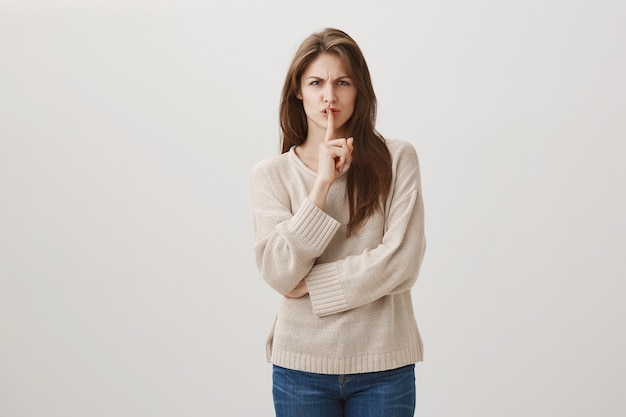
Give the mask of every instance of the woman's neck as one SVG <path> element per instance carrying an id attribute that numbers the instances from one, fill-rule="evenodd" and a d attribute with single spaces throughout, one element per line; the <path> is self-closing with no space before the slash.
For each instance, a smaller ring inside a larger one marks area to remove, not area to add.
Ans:
<path id="1" fill-rule="evenodd" d="M 319 146 L 324 140 L 324 135 L 320 133 L 316 134 L 313 132 L 309 132 L 305 141 L 300 145 L 296 146 L 295 150 L 296 154 L 301 161 L 308 167 L 317 173 L 317 169 L 319 157 Z"/>

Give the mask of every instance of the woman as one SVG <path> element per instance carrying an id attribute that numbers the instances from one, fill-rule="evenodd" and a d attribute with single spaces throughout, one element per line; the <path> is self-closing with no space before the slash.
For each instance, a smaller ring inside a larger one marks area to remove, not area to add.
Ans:
<path id="1" fill-rule="evenodd" d="M 418 159 L 414 148 L 406 141 L 385 139 L 375 130 L 376 100 L 367 65 L 359 47 L 346 32 L 331 28 L 308 36 L 297 50 L 286 77 L 280 107 L 280 124 L 282 132 L 282 154 L 259 162 L 251 173 L 251 193 L 253 205 L 256 261 L 262 277 L 282 296 L 273 328 L 267 342 L 268 359 L 273 365 L 273 396 L 277 416 L 331 417 L 336 416 L 413 416 L 415 405 L 414 363 L 422 360 L 422 344 L 412 309 L 411 289 L 417 278 L 425 249 L 424 220 Z"/>

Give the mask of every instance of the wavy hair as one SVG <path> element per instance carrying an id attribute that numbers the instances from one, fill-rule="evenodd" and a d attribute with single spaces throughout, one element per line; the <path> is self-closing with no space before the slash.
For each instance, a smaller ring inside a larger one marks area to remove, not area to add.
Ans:
<path id="1" fill-rule="evenodd" d="M 302 102 L 296 95 L 300 91 L 302 74 L 311 63 L 321 54 L 330 54 L 342 60 L 357 90 L 354 112 L 345 125 L 346 136 L 355 138 L 351 164 L 347 174 L 347 193 L 350 217 L 347 229 L 348 235 L 354 234 L 376 210 L 382 210 L 382 203 L 389 193 L 392 177 L 392 167 L 391 158 L 383 137 L 375 128 L 377 103 L 368 67 L 359 46 L 349 35 L 339 29 L 327 28 L 308 36 L 298 48 L 288 70 L 281 96 L 279 112 L 282 154 L 286 152 L 293 146 L 303 144 L 307 136 L 308 126 Z"/>

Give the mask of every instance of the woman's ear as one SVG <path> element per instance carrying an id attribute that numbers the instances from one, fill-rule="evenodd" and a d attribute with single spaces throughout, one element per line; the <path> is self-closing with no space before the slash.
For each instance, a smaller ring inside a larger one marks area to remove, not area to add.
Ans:
<path id="1" fill-rule="evenodd" d="M 299 89 L 295 94 L 296 98 L 300 100 L 304 99 L 302 97 L 301 91 Z"/>

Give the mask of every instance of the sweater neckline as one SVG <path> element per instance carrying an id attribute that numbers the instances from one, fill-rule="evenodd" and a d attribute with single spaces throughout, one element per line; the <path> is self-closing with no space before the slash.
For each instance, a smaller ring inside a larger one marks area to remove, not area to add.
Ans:
<path id="1" fill-rule="evenodd" d="M 298 166 L 310 176 L 315 177 L 317 177 L 317 172 L 308 167 L 297 155 L 295 151 L 295 145 L 294 145 L 289 149 L 288 154 L 290 157 L 296 164 Z M 342 173 L 336 178 L 344 177 L 342 176 L 346 175 L 347 171 L 346 171 Z"/>

